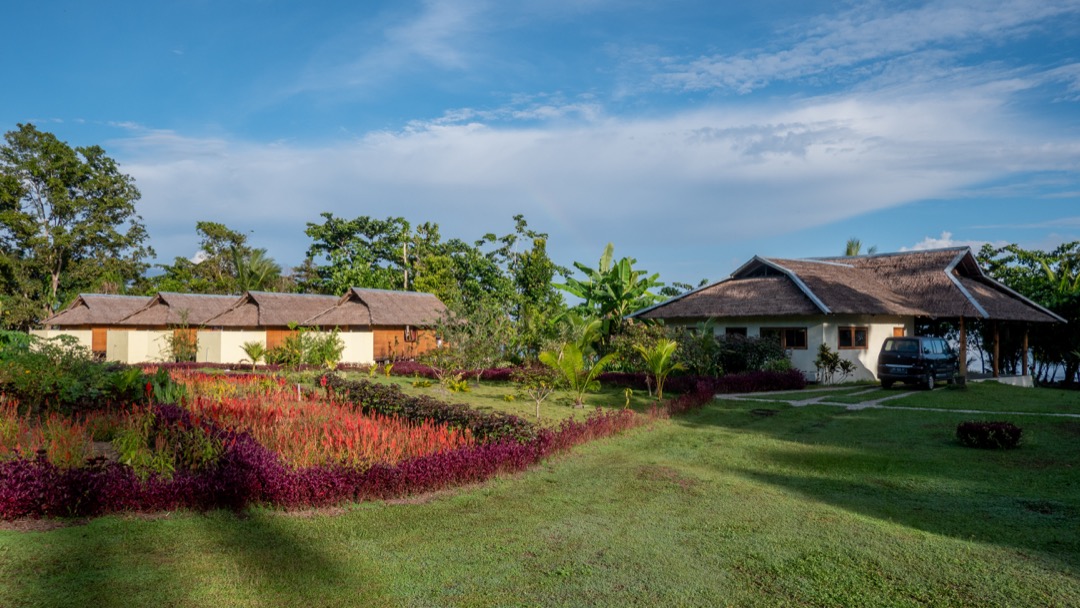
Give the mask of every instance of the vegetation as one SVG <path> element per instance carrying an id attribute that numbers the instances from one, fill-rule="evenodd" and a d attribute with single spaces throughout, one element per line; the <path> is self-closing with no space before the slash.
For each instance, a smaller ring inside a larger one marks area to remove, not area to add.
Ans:
<path id="1" fill-rule="evenodd" d="M 1014 245 L 997 248 L 984 244 L 977 257 L 988 275 L 1066 319 L 1067 324 L 1037 324 L 1030 329 L 1031 354 L 1022 352 L 1022 334 L 1018 332 L 1001 331 L 1000 368 L 1005 373 L 1016 373 L 1021 367 L 1022 357 L 1031 356 L 1034 364 L 1033 374 L 1043 383 L 1053 381 L 1055 372 L 1061 371 L 1065 384 L 1075 384 L 1080 377 L 1080 309 L 1080 240 L 1061 245 L 1051 251 L 1026 250 Z M 976 346 L 993 343 L 991 323 L 977 322 L 973 326 Z M 993 349 L 979 349 L 984 368 L 993 367 Z"/>
<path id="2" fill-rule="evenodd" d="M 98 146 L 72 148 L 51 134 L 37 130 L 33 124 L 18 124 L 18 129 L 7 133 L 0 150 L 0 328 L 28 329 L 83 291 L 117 292 L 142 275 L 147 266 L 143 260 L 154 253 L 146 244 L 149 237 L 134 206 L 141 196 L 131 177 L 120 172 L 118 165 Z"/>
<path id="3" fill-rule="evenodd" d="M 172 514 L 155 518 L 112 516 L 46 532 L 0 530 L 4 553 L 0 605 L 349 605 L 536 606 L 777 605 L 844 606 L 942 605 L 957 606 L 1066 606 L 1080 604 L 1079 474 L 1075 465 L 1075 423 L 1038 416 L 1025 423 L 1025 445 L 1014 451 L 964 450 L 953 436 L 962 414 L 892 410 L 849 411 L 833 407 L 718 401 L 704 410 L 576 449 L 573 458 L 554 459 L 532 470 L 459 490 L 342 509 L 289 513 L 255 508 L 244 513 Z"/>
<path id="4" fill-rule="evenodd" d="M 664 385 L 669 375 L 673 372 L 685 369 L 683 365 L 674 359 L 674 355 L 678 345 L 674 340 L 662 339 L 649 349 L 638 345 L 637 349 L 645 363 L 646 368 L 655 384 L 657 400 L 662 400 Z"/>

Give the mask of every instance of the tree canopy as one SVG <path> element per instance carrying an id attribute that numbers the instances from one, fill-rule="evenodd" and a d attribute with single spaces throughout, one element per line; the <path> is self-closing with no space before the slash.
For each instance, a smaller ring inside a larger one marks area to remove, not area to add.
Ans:
<path id="1" fill-rule="evenodd" d="M 119 291 L 141 276 L 148 266 L 143 260 L 154 253 L 146 244 L 148 236 L 134 205 L 141 198 L 132 178 L 120 172 L 117 163 L 98 146 L 72 148 L 52 134 L 40 131 L 32 124 L 19 124 L 17 130 L 6 133 L 4 146 L 0 146 L 0 282 L 4 286 L 0 302 L 0 323 L 5 327 L 28 328 L 83 291 Z"/>

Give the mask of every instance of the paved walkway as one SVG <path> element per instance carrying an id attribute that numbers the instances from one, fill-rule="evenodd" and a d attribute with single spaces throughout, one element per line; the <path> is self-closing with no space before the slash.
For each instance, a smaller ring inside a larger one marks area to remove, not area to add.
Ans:
<path id="1" fill-rule="evenodd" d="M 809 405 L 821 405 L 841 407 L 851 410 L 874 409 L 889 409 L 896 410 L 978 414 L 983 415 L 1018 416 L 1038 416 L 1068 418 L 1080 418 L 1080 414 L 1059 413 L 1021 412 L 916 407 L 883 405 L 885 402 L 906 397 L 916 393 L 912 391 L 891 393 L 886 396 L 857 403 L 839 403 L 829 401 L 830 393 L 849 390 L 848 388 L 840 387 L 838 388 L 818 388 L 799 392 L 785 391 L 733 394 L 719 394 L 714 398 L 739 401 L 758 402 L 775 402 L 782 401 L 796 407 L 803 407 Z M 853 393 L 846 393 L 844 397 L 852 397 L 865 394 L 883 392 L 879 387 L 870 387 L 865 390 Z M 797 394 L 801 396 L 807 394 L 806 398 L 789 399 Z M 777 395 L 784 396 L 777 399 Z"/>

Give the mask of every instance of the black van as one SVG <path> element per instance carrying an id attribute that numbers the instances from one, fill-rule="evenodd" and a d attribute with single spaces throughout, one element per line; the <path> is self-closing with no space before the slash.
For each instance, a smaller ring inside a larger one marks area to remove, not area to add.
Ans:
<path id="1" fill-rule="evenodd" d="M 918 384 L 932 390 L 938 381 L 953 382 L 958 370 L 958 357 L 946 341 L 940 338 L 920 336 L 912 337 L 890 337 L 885 340 L 878 358 L 877 374 L 883 388 L 889 388 L 897 381 L 909 384 Z"/>

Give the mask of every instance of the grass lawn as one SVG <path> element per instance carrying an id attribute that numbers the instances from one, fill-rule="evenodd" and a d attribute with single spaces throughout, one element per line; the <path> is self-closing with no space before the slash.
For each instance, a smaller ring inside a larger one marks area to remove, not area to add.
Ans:
<path id="1" fill-rule="evenodd" d="M 478 384 L 472 381 L 468 392 L 450 392 L 435 382 L 429 387 L 418 388 L 413 386 L 415 378 L 394 376 L 377 376 L 370 377 L 365 374 L 349 374 L 348 379 L 361 379 L 397 385 L 407 394 L 430 396 L 445 402 L 462 403 L 483 411 L 496 410 L 514 414 L 535 422 L 536 416 L 536 402 L 520 393 L 514 383 L 487 381 Z M 596 408 L 623 408 L 626 403 L 625 391 L 621 388 L 606 388 L 594 393 L 586 393 L 584 397 L 585 408 L 573 408 L 573 395 L 565 390 L 557 390 L 542 403 L 540 414 L 542 424 L 554 424 L 564 419 L 573 417 L 582 418 Z M 645 390 L 635 390 L 631 396 L 629 407 L 639 412 L 644 412 L 656 403 Z M 665 399 L 670 396 L 665 391 Z M 514 400 L 506 400 L 511 395 Z"/>
<path id="2" fill-rule="evenodd" d="M 958 447 L 951 435 L 962 414 L 900 410 L 847 410 L 834 407 L 718 401 L 699 412 L 596 443 L 523 474 L 410 502 L 362 504 L 334 512 L 296 513 L 256 510 L 241 515 L 176 513 L 155 517 L 107 517 L 52 531 L 0 530 L 0 606 L 633 606 L 1071 606 L 1080 605 L 1080 463 L 1075 456 L 1080 420 L 1025 418 L 1025 445 L 1016 451 L 990 452 Z"/>
<path id="3" fill-rule="evenodd" d="M 932 391 L 922 391 L 904 398 L 888 401 L 883 405 L 953 409 L 969 409 L 999 412 L 1080 413 L 1080 391 L 1074 391 L 1046 388 L 1024 388 L 987 381 L 982 382 L 969 382 L 964 389 L 946 387 Z"/>

